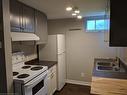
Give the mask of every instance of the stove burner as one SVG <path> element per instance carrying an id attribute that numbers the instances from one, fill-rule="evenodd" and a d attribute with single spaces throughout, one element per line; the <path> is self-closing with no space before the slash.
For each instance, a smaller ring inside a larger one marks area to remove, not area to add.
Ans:
<path id="1" fill-rule="evenodd" d="M 22 69 L 27 69 L 31 67 L 32 66 L 23 66 Z"/>
<path id="2" fill-rule="evenodd" d="M 29 74 L 22 74 L 18 76 L 16 77 L 18 78 L 25 78 L 29 76 Z"/>
<path id="3" fill-rule="evenodd" d="M 33 71 L 40 70 L 44 67 L 32 67 L 31 70 Z"/>
<path id="4" fill-rule="evenodd" d="M 19 74 L 18 72 L 13 72 L 13 76 L 15 76 Z"/>

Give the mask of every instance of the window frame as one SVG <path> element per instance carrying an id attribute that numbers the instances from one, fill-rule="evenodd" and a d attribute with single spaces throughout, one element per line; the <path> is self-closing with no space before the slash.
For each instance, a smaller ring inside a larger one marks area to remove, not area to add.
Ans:
<path id="1" fill-rule="evenodd" d="M 109 16 L 89 16 L 89 17 L 86 17 L 84 18 L 84 27 L 85 27 L 85 30 L 86 32 L 94 33 L 94 32 L 108 32 L 109 31 L 109 29 L 99 30 L 96 29 L 96 22 L 97 20 L 109 20 L 109 22 L 110 22 L 110 19 Z M 94 20 L 95 21 L 95 30 L 87 30 L 87 21 Z M 109 24 L 110 24 L 110 23 Z M 109 26 L 110 26 L 110 25 Z"/>

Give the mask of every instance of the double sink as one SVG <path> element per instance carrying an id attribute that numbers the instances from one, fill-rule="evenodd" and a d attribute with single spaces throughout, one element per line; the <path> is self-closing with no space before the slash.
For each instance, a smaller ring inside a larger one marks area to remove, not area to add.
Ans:
<path id="1" fill-rule="evenodd" d="M 113 72 L 124 72 L 124 71 L 121 67 L 120 63 L 118 61 L 110 60 L 106 59 L 108 60 L 102 60 L 104 59 L 100 60 L 97 60 L 95 63 L 95 65 L 96 71 L 100 71 Z"/>

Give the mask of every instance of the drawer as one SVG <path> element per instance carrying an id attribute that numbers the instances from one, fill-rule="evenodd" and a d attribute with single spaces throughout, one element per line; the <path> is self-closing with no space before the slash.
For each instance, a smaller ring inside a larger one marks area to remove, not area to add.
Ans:
<path id="1" fill-rule="evenodd" d="M 56 72 L 56 65 L 55 65 L 49 69 L 48 71 L 48 75 L 49 77 L 52 73 Z"/>
<path id="2" fill-rule="evenodd" d="M 56 66 L 55 64 L 52 68 L 52 72 L 56 72 Z"/>

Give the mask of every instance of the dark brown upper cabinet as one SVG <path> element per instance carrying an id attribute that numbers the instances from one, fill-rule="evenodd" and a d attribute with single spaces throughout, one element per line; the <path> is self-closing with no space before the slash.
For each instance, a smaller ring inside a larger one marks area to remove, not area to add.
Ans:
<path id="1" fill-rule="evenodd" d="M 21 31 L 22 23 L 21 25 L 22 17 L 22 8 L 20 7 L 22 7 L 21 3 L 20 3 L 16 0 L 10 0 L 10 20 L 11 28 L 11 32 L 20 32 Z"/>
<path id="2" fill-rule="evenodd" d="M 120 0 L 110 0 L 110 12 L 111 10 L 110 17 L 110 23 L 111 21 L 110 26 L 110 46 L 115 47 L 127 47 L 127 14 L 126 9 L 127 11 L 127 5 L 126 0 L 118 1 Z"/>
<path id="3" fill-rule="evenodd" d="M 16 0 L 10 0 L 10 18 L 11 28 L 11 32 L 35 32 L 35 24 L 34 26 L 35 22 L 35 10 L 32 8 L 24 4 L 19 2 Z"/>
<path id="4" fill-rule="evenodd" d="M 40 40 L 36 42 L 38 43 L 36 44 L 43 44 L 47 43 L 48 36 L 47 25 L 47 16 L 43 13 L 39 11 L 37 11 L 35 12 L 36 26 L 36 30 L 35 34 L 39 36 Z"/>
<path id="5" fill-rule="evenodd" d="M 23 4 L 22 10 L 23 8 L 23 12 L 22 16 L 23 14 L 22 19 L 22 24 L 23 32 L 35 32 L 35 28 L 34 30 L 35 24 L 35 10 L 32 8 L 28 6 L 24 5 Z"/>
<path id="6" fill-rule="evenodd" d="M 11 28 L 11 32 L 24 32 L 31 33 L 35 32 L 35 34 L 39 36 L 40 40 L 36 42 L 38 43 L 36 44 L 46 44 L 47 42 L 48 37 L 47 24 L 47 18 L 46 14 L 37 10 L 22 3 L 16 0 L 10 0 L 10 18 Z"/>

